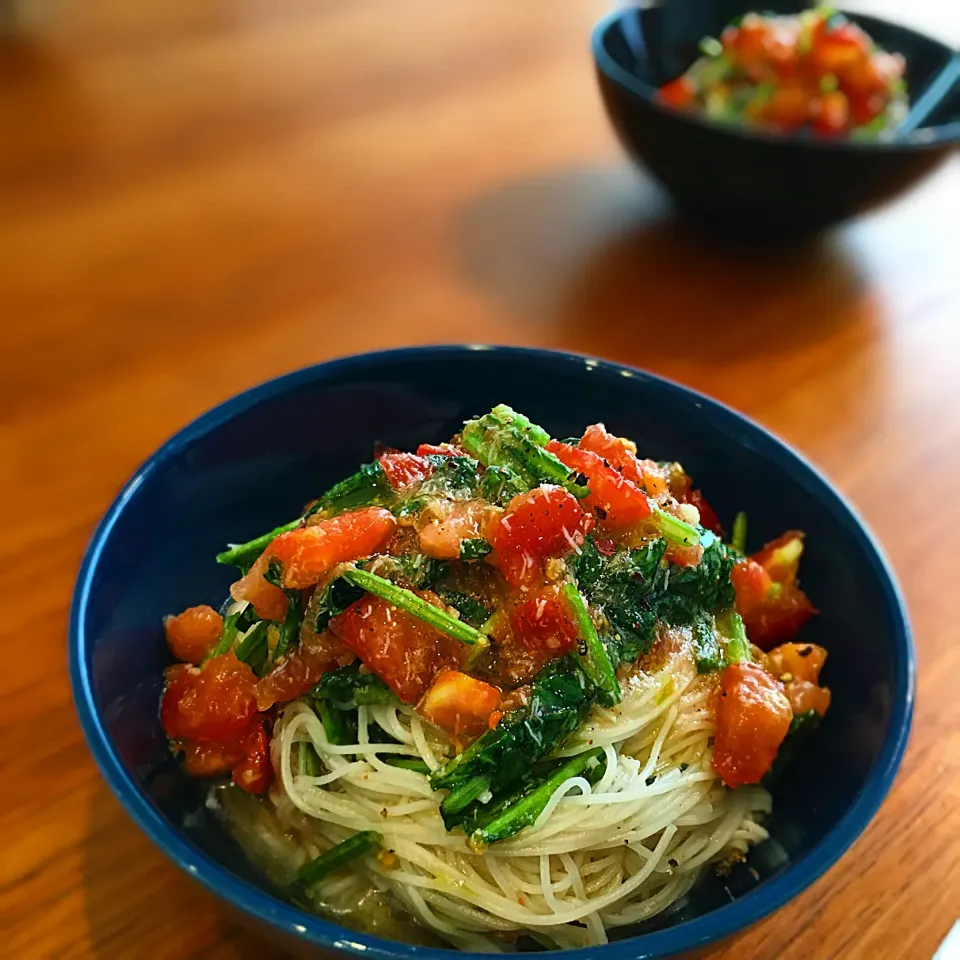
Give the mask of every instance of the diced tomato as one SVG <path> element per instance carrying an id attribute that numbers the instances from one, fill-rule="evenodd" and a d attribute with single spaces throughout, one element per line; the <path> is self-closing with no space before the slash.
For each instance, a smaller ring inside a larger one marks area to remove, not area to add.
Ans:
<path id="1" fill-rule="evenodd" d="M 429 556 L 442 559 L 459 559 L 462 540 L 482 538 L 487 522 L 497 510 L 485 501 L 466 501 L 457 503 L 437 504 L 435 513 L 419 531 L 419 544 L 421 551 Z"/>
<path id="2" fill-rule="evenodd" d="M 791 640 L 803 624 L 816 611 L 805 594 L 796 584 L 799 563 L 803 550 L 803 534 L 798 531 L 789 531 L 756 553 L 748 560 L 736 564 L 730 574 L 736 597 L 736 607 L 743 619 L 751 641 L 765 650 L 778 643 Z"/>
<path id="3" fill-rule="evenodd" d="M 232 781 L 246 792 L 253 794 L 262 794 L 267 790 L 271 782 L 273 773 L 270 761 L 269 739 L 261 721 L 257 721 L 243 740 L 244 759 L 232 770 Z"/>
<path id="4" fill-rule="evenodd" d="M 757 784 L 769 770 L 789 729 L 793 711 L 780 683 L 758 665 L 744 661 L 727 666 L 721 678 L 721 691 L 717 707 L 713 765 L 727 786 L 734 788 L 744 784 Z"/>
<path id="5" fill-rule="evenodd" d="M 824 95 L 819 102 L 819 108 L 814 119 L 813 127 L 816 132 L 830 136 L 839 134 L 845 131 L 849 125 L 850 115 L 850 104 L 845 94 L 838 90 Z"/>
<path id="6" fill-rule="evenodd" d="M 233 599 L 240 601 L 245 600 L 250 602 L 260 619 L 280 622 L 285 618 L 289 602 L 283 590 L 265 579 L 264 575 L 268 570 L 270 559 L 266 550 L 242 578 L 231 585 L 230 592 Z"/>
<path id="7" fill-rule="evenodd" d="M 396 490 L 401 490 L 425 479 L 433 473 L 433 465 L 422 456 L 403 452 L 391 452 L 383 455 L 379 458 L 379 462 L 391 485 Z"/>
<path id="8" fill-rule="evenodd" d="M 531 653 L 543 655 L 544 661 L 567 654 L 576 646 L 578 634 L 577 627 L 568 604 L 562 599 L 559 585 L 551 585 L 527 597 L 512 611 L 511 622 L 514 633 Z"/>
<path id="9" fill-rule="evenodd" d="M 826 20 L 821 20 L 813 29 L 810 59 L 821 75 L 830 74 L 840 75 L 847 68 L 868 58 L 872 47 L 869 37 L 856 25 L 850 22 L 831 27 Z"/>
<path id="10" fill-rule="evenodd" d="M 792 678 L 815 684 L 819 683 L 819 676 L 827 657 L 827 651 L 822 647 L 812 644 L 784 643 L 771 650 L 766 656 L 766 666 L 769 672 L 778 678 L 788 674 Z"/>
<path id="11" fill-rule="evenodd" d="M 744 609 L 751 609 L 765 602 L 771 590 L 773 582 L 770 577 L 761 565 L 755 561 L 748 559 L 735 564 L 731 571 L 731 581 L 736 595 L 738 612 L 742 613 Z"/>
<path id="12" fill-rule="evenodd" d="M 542 577 L 544 563 L 547 558 L 562 556 L 582 545 L 585 535 L 592 527 L 593 519 L 585 513 L 574 496 L 559 486 L 542 486 L 531 491 L 515 496 L 502 514 L 493 518 L 487 526 L 487 537 L 492 546 L 504 577 L 513 586 L 526 586 Z"/>
<path id="13" fill-rule="evenodd" d="M 224 742 L 205 742 L 185 741 L 180 744 L 183 751 L 183 762 L 186 772 L 194 776 L 215 776 L 231 772 L 235 766 L 245 758 L 245 751 L 241 740 Z"/>
<path id="14" fill-rule="evenodd" d="M 656 498 L 668 492 L 666 476 L 658 464 L 648 459 L 639 459 L 636 454 L 635 445 L 623 438 L 617 437 L 607 431 L 602 422 L 587 427 L 579 443 L 579 447 L 596 453 L 629 480 L 639 486 L 649 497 Z"/>
<path id="15" fill-rule="evenodd" d="M 592 451 L 571 446 L 552 440 L 546 447 L 568 467 L 584 475 L 590 492 L 583 502 L 584 507 L 595 514 L 602 528 L 614 530 L 630 527 L 648 518 L 652 512 L 650 503 L 639 487 L 606 463 L 603 457 Z"/>
<path id="16" fill-rule="evenodd" d="M 325 673 L 347 665 L 355 659 L 352 651 L 346 649 L 340 639 L 328 629 L 319 634 L 313 633 L 302 636 L 301 642 L 264 677 L 256 684 L 255 693 L 259 710 L 264 711 L 278 703 L 286 703 L 308 692 Z"/>
<path id="17" fill-rule="evenodd" d="M 816 611 L 803 591 L 793 584 L 774 582 L 759 563 L 750 560 L 737 563 L 730 574 L 736 597 L 736 607 L 744 621 L 750 640 L 762 648 L 767 649 L 779 642 L 791 640 L 803 624 Z"/>
<path id="18" fill-rule="evenodd" d="M 675 109 L 682 110 L 692 105 L 696 98 L 696 87 L 690 79 L 685 76 L 681 76 L 659 88 L 657 98 L 660 102 Z"/>
<path id="19" fill-rule="evenodd" d="M 738 28 L 723 32 L 722 43 L 728 56 L 739 69 L 755 82 L 793 75 L 796 64 L 799 30 L 795 25 L 768 21 L 756 15 L 744 16 Z"/>
<path id="20" fill-rule="evenodd" d="M 777 86 L 763 106 L 761 116 L 764 121 L 786 131 L 791 131 L 802 127 L 811 119 L 813 102 L 810 88 L 801 83 L 788 81 Z"/>
<path id="21" fill-rule="evenodd" d="M 464 645 L 418 620 L 408 616 L 383 599 L 367 595 L 330 621 L 330 628 L 366 665 L 389 685 L 403 702 L 413 703 L 420 699 L 436 674 L 443 668 L 457 667 L 465 649 Z M 425 591 L 419 595 L 438 606 L 443 605 L 433 594 Z"/>
<path id="22" fill-rule="evenodd" d="M 396 520 L 390 512 L 380 507 L 367 507 L 324 520 L 318 524 L 297 529 L 281 534 L 272 541 L 264 554 L 281 562 L 283 586 L 287 588 L 304 588 L 314 585 L 337 564 L 365 557 L 377 551 L 388 539 L 396 527 Z"/>
<path id="23" fill-rule="evenodd" d="M 785 643 L 770 651 L 765 658 L 766 669 L 784 683 L 786 694 L 795 714 L 802 714 L 813 710 L 823 716 L 829 707 L 831 699 L 830 690 L 819 685 L 819 676 L 827 656 L 827 650 L 814 644 Z"/>
<path id="24" fill-rule="evenodd" d="M 823 716 L 827 711 L 831 702 L 831 694 L 829 689 L 803 680 L 796 680 L 785 684 L 785 692 L 794 714 L 800 715 L 813 711 Z"/>
<path id="25" fill-rule="evenodd" d="M 204 741 L 227 741 L 236 739 L 243 735 L 256 711 L 254 689 L 257 679 L 251 668 L 240 661 L 231 652 L 209 660 L 202 668 L 182 667 L 172 668 L 168 673 L 168 683 L 161 702 L 161 721 L 168 738 Z"/>
<path id="26" fill-rule="evenodd" d="M 771 579 L 779 583 L 796 583 L 800 560 L 802 556 L 804 534 L 800 531 L 792 530 L 786 532 L 774 540 L 769 542 L 760 550 L 754 553 L 751 558 L 762 566 Z"/>
<path id="27" fill-rule="evenodd" d="M 501 701 L 501 692 L 491 685 L 456 670 L 447 669 L 439 673 L 419 704 L 418 711 L 430 722 L 444 730 L 452 738 L 474 738 L 489 728 L 489 718 Z"/>
<path id="28" fill-rule="evenodd" d="M 418 456 L 423 457 L 433 455 L 437 455 L 453 457 L 461 457 L 466 456 L 465 451 L 453 444 L 447 443 L 443 443 L 438 445 L 428 444 L 420 444 L 416 452 Z"/>
<path id="29" fill-rule="evenodd" d="M 197 664 L 217 644 L 223 629 L 223 618 L 209 605 L 202 605 L 188 608 L 176 616 L 169 616 L 164 619 L 164 628 L 168 644 L 174 656 L 179 660 Z"/>

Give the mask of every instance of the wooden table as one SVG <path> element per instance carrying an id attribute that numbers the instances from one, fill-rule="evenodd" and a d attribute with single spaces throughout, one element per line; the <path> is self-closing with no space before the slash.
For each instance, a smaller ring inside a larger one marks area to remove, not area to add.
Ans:
<path id="1" fill-rule="evenodd" d="M 704 244 L 676 225 L 662 196 L 626 164 L 607 126 L 595 89 L 587 37 L 605 4 L 596 0 L 521 3 L 450 0 L 192 0 L 29 3 L 7 9 L 0 49 L 0 377 L 3 387 L 0 469 L 3 541 L 0 801 L 0 925 L 8 958 L 250 958 L 270 955 L 222 916 L 215 901 L 167 862 L 134 827 L 99 779 L 74 717 L 64 660 L 68 606 L 77 566 L 95 522 L 129 474 L 163 439 L 209 406 L 268 377 L 341 354 L 398 344 L 469 340 L 564 347 L 640 365 L 703 389 L 760 420 L 813 458 L 862 511 L 887 548 L 906 591 L 916 630 L 921 675 L 914 735 L 894 791 L 863 838 L 824 880 L 716 958 L 929 958 L 960 911 L 960 631 L 956 612 L 960 466 L 958 165 L 947 166 L 904 201 L 802 250 L 750 256 Z M 957 16 L 931 0 L 907 12 L 957 36 Z"/>

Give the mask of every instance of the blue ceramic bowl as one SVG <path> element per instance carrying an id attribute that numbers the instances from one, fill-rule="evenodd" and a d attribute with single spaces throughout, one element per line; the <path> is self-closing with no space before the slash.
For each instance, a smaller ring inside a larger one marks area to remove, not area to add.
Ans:
<path id="1" fill-rule="evenodd" d="M 723 518 L 747 508 L 754 543 L 794 526 L 808 532 L 803 583 L 822 613 L 805 628 L 805 637 L 831 649 L 825 676 L 835 700 L 819 732 L 776 790 L 771 840 L 753 850 L 748 869 L 723 881 L 711 875 L 669 913 L 601 949 L 607 960 L 671 956 L 729 937 L 790 900 L 829 868 L 861 834 L 891 786 L 907 739 L 914 696 L 914 658 L 903 603 L 886 563 L 870 535 L 836 491 L 793 451 L 739 414 L 689 390 L 636 370 L 578 356 L 527 349 L 452 346 L 398 350 L 342 359 L 290 374 L 246 392 L 204 415 L 161 447 L 138 471 L 108 511 L 92 540 L 79 574 L 70 627 L 70 663 L 76 704 L 89 745 L 108 783 L 134 820 L 175 863 L 278 939 L 303 949 L 331 948 L 377 960 L 437 960 L 447 953 L 361 935 L 309 915 L 286 903 L 204 810 L 202 785 L 183 776 L 168 752 L 156 715 L 163 668 L 171 661 L 161 632 L 161 616 L 202 601 L 216 606 L 224 598 L 232 573 L 212 560 L 224 543 L 253 537 L 299 511 L 303 503 L 368 459 L 377 440 L 405 449 L 449 437 L 465 419 L 504 401 L 527 413 L 556 436 L 567 436 L 598 420 L 635 439 L 645 456 L 682 460 Z M 570 960 L 594 960 L 600 951 L 572 951 Z"/>

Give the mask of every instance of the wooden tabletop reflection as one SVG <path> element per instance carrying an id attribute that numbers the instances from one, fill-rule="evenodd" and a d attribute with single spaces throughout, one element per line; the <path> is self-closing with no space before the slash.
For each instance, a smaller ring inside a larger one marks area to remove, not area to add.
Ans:
<path id="1" fill-rule="evenodd" d="M 618 359 L 679 379 L 753 416 L 802 450 L 851 498 L 880 537 L 902 582 L 915 626 L 920 674 L 914 734 L 895 788 L 865 835 L 824 879 L 714 959 L 929 958 L 960 911 L 960 630 L 955 610 L 960 499 L 960 170 L 955 160 L 898 203 L 798 250 L 740 251 L 696 236 L 674 220 L 661 193 L 625 162 L 604 118 L 592 74 L 588 30 L 607 5 L 597 0 L 514 3 L 476 0 L 171 0 L 155 3 L 19 0 L 0 14 L 0 380 L 0 496 L 3 536 L 0 702 L 3 855 L 0 859 L 0 919 L 7 957 L 253 958 L 271 955 L 222 913 L 213 899 L 166 861 L 126 817 L 97 774 L 73 714 L 65 665 L 65 632 L 73 579 L 93 525 L 130 473 L 162 440 L 206 408 L 265 378 L 330 357 L 398 344 L 476 340 L 560 347 Z M 957 14 L 931 0 L 895 15 L 957 38 Z"/>

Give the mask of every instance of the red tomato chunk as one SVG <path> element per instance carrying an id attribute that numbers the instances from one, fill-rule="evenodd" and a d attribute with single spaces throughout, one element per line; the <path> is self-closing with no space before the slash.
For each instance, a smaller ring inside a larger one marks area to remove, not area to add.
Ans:
<path id="1" fill-rule="evenodd" d="M 501 694 L 496 687 L 458 671 L 448 669 L 439 673 L 419 704 L 418 710 L 427 720 L 445 731 L 452 738 L 474 738 L 488 729 L 490 716 L 500 704 Z"/>
<path id="2" fill-rule="evenodd" d="M 577 645 L 577 627 L 569 607 L 560 594 L 560 586 L 551 585 L 536 593 L 531 594 L 514 609 L 511 620 L 514 633 L 531 653 L 544 655 L 547 660 L 567 654 Z"/>
<path id="3" fill-rule="evenodd" d="M 367 507 L 281 534 L 275 538 L 264 554 L 282 563 L 282 585 L 287 588 L 304 588 L 314 585 L 337 564 L 365 557 L 377 551 L 388 539 L 396 527 L 396 520 L 390 512 L 378 507 Z"/>
<path id="4" fill-rule="evenodd" d="M 408 453 L 397 452 L 384 454 L 379 458 L 379 462 L 393 489 L 401 490 L 421 481 L 433 474 L 433 465 L 422 456 Z"/>
<path id="5" fill-rule="evenodd" d="M 330 628 L 367 666 L 390 686 L 403 702 L 412 703 L 418 701 L 440 670 L 457 666 L 466 649 L 464 645 L 416 619 L 408 616 L 383 599 L 367 595 L 331 621 Z M 435 596 L 425 591 L 419 595 L 438 606 L 443 606 Z"/>
<path id="6" fill-rule="evenodd" d="M 717 707 L 713 765 L 727 786 L 735 788 L 741 785 L 758 783 L 769 770 L 789 729 L 793 711 L 780 683 L 760 666 L 749 661 L 729 665 L 723 672 Z"/>
<path id="7" fill-rule="evenodd" d="M 487 534 L 505 579 L 513 586 L 522 587 L 542 579 L 544 562 L 549 558 L 562 556 L 582 546 L 585 535 L 592 527 L 593 521 L 583 510 L 575 497 L 563 488 L 554 486 L 542 486 L 527 493 L 519 494 L 511 500 L 503 514 L 493 519 L 488 526 Z"/>
<path id="8" fill-rule="evenodd" d="M 237 739 L 243 735 L 256 711 L 254 689 L 257 679 L 251 667 L 239 661 L 232 652 L 210 659 L 201 669 L 180 665 L 168 669 L 168 683 L 161 702 L 161 722 L 169 738 L 203 741 L 227 741 Z"/>
<path id="9" fill-rule="evenodd" d="M 632 526 L 648 518 L 652 512 L 649 501 L 640 488 L 607 463 L 599 454 L 552 440 L 546 448 L 555 455 L 568 467 L 584 475 L 590 492 L 583 502 L 584 507 L 593 512 L 602 528 L 613 530 Z"/>
<path id="10" fill-rule="evenodd" d="M 223 629 L 223 618 L 208 604 L 189 608 L 175 616 L 169 616 L 164 619 L 164 628 L 168 644 L 174 656 L 181 661 L 197 664 L 206 656 L 219 640 Z"/>

